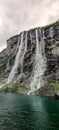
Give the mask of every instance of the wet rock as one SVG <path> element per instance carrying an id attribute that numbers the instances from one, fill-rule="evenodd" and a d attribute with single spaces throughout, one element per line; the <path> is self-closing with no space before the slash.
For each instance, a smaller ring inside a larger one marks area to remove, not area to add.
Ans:
<path id="1" fill-rule="evenodd" d="M 54 97 L 56 98 L 54 99 L 59 99 L 59 93 L 55 93 Z"/>

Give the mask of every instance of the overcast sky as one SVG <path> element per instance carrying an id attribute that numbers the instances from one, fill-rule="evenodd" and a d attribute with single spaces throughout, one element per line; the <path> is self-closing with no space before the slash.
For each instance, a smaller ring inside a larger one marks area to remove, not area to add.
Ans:
<path id="1" fill-rule="evenodd" d="M 6 39 L 7 39 L 14 35 L 19 33 L 24 30 L 27 30 L 33 27 L 40 26 L 42 26 L 53 22 L 57 20 L 58 18 L 59 20 L 59 0 L 0 0 L 0 51 L 4 48 L 6 47 Z"/>

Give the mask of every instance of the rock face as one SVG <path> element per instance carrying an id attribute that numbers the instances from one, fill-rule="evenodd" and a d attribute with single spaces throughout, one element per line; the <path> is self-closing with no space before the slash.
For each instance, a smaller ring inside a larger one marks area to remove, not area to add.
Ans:
<path id="1" fill-rule="evenodd" d="M 41 30 L 41 34 L 43 37 L 43 29 L 44 31 L 44 40 L 45 48 L 44 52 L 45 50 L 46 64 L 46 68 L 44 73 L 44 77 L 46 82 L 59 82 L 59 26 L 54 26 L 52 23 L 52 25 L 47 27 L 47 28 L 42 29 L 37 28 L 38 32 L 38 38 L 40 42 L 40 36 L 41 38 L 39 31 L 40 30 Z M 27 49 L 25 55 L 24 53 L 23 62 L 23 73 L 20 79 L 20 64 L 17 69 L 17 73 L 15 74 L 15 78 L 16 82 L 19 82 L 28 87 L 29 87 L 30 82 L 32 75 L 33 67 L 34 65 L 32 64 L 36 61 L 34 61 L 36 46 L 36 39 L 35 30 L 37 29 L 32 29 L 34 30 L 30 30 L 26 32 L 26 31 L 23 32 L 23 45 L 25 40 L 26 34 L 27 32 Z M 7 40 L 7 48 L 0 53 L 0 70 L 4 71 L 5 77 L 5 78 L 9 78 L 8 77 L 14 65 L 15 59 L 16 56 L 19 48 L 21 39 L 21 35 L 22 33 L 20 33 L 20 34 L 11 38 Z"/>
<path id="2" fill-rule="evenodd" d="M 53 27 L 52 30 L 52 35 L 51 32 L 51 28 L 47 29 L 45 32 L 46 39 L 45 40 L 45 49 L 47 60 L 47 65 L 46 72 L 47 80 L 51 82 L 56 81 L 58 81 L 59 83 L 59 27 Z"/>

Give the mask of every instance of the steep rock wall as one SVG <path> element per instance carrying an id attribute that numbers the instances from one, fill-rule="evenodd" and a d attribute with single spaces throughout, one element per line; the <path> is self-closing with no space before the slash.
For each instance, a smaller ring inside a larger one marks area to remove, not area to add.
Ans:
<path id="1" fill-rule="evenodd" d="M 43 29 L 44 31 L 44 36 L 45 48 L 46 64 L 46 70 L 44 74 L 45 80 L 47 82 L 59 82 L 59 26 L 55 26 L 51 25 L 51 26 L 46 27 L 48 28 L 40 29 L 41 31 L 42 36 L 43 34 Z M 26 86 L 29 86 L 30 82 L 33 69 L 34 57 L 35 56 L 36 42 L 35 29 L 27 31 L 27 51 L 24 57 L 23 66 L 23 74 L 21 78 L 19 80 L 20 70 L 20 66 L 18 67 L 16 76 L 15 77 L 16 82 L 19 82 Z M 19 46 L 21 38 L 21 32 L 20 34 L 11 38 L 7 40 L 7 47 L 4 54 L 4 51 L 0 53 L 0 59 L 3 59 L 1 60 L 0 60 L 1 64 L 0 65 L 0 70 L 2 70 L 3 69 L 5 74 L 5 78 L 9 78 L 8 77 L 14 64 L 15 58 L 18 51 Z M 23 43 L 25 39 L 26 31 L 24 31 L 24 34 Z M 40 40 L 40 35 L 38 30 L 39 42 Z M 39 28 L 36 29 L 39 30 Z"/>

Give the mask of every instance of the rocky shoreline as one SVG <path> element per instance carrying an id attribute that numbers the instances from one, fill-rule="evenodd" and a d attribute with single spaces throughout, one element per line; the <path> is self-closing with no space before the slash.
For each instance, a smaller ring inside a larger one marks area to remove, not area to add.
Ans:
<path id="1" fill-rule="evenodd" d="M 59 99 L 59 83 L 48 83 L 50 84 L 45 84 L 44 86 L 39 89 L 35 91 L 33 95 L 37 96 L 48 97 L 54 97 L 55 99 Z M 30 89 L 25 87 L 26 86 L 22 86 L 18 83 L 14 83 L 16 84 L 11 84 L 3 86 L 3 88 L 0 88 L 0 92 L 4 93 L 2 92 L 8 93 L 9 92 L 16 93 L 25 94 L 29 94 L 27 93 L 31 90 Z"/>
<path id="2" fill-rule="evenodd" d="M 51 83 L 47 84 L 42 87 L 35 92 L 35 95 L 47 97 L 53 97 L 57 99 L 59 99 L 59 83 Z"/>

